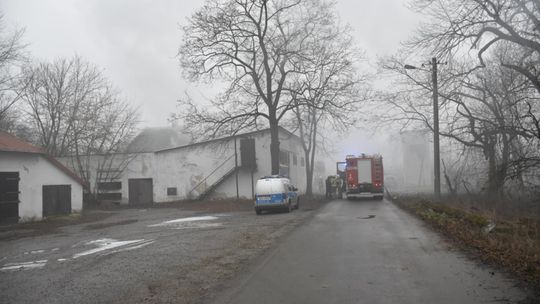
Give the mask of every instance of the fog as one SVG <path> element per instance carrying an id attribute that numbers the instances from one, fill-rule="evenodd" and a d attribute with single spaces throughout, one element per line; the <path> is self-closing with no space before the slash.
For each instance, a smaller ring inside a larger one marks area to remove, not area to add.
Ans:
<path id="1" fill-rule="evenodd" d="M 78 56 L 96 67 L 118 93 L 120 98 L 137 110 L 140 116 L 137 132 L 150 128 L 185 127 L 184 122 L 171 122 L 171 115 L 186 110 L 178 108 L 178 100 L 190 99 L 203 109 L 215 102 L 227 86 L 221 77 L 190 82 L 186 77 L 187 68 L 181 67 L 179 52 L 185 33 L 182 28 L 190 23 L 189 19 L 203 4 L 204 0 L 192 1 L 118 1 L 4 0 L 1 7 L 5 28 L 9 30 L 24 29 L 22 41 L 26 46 L 24 52 L 32 63 L 51 62 L 56 59 Z M 366 75 L 374 91 L 395 94 L 399 88 L 408 95 L 400 100 L 399 93 L 392 98 L 372 97 L 381 104 L 366 108 L 360 106 L 356 115 L 361 121 L 345 131 L 335 132 L 331 130 L 324 131 L 331 140 L 325 141 L 326 154 L 322 154 L 327 174 L 334 174 L 335 162 L 344 160 L 346 155 L 379 154 L 383 155 L 390 188 L 400 188 L 405 191 L 429 192 L 432 187 L 433 165 L 433 145 L 430 132 L 421 132 L 414 136 L 406 130 L 424 130 L 431 119 L 430 114 L 430 95 L 428 67 L 412 72 L 403 71 L 403 64 L 411 64 L 420 67 L 432 56 L 431 49 L 437 43 L 420 46 L 418 51 L 403 52 L 403 42 L 419 35 L 417 28 L 424 22 L 434 21 L 427 16 L 419 14 L 410 9 L 412 2 L 396 0 L 388 1 L 366 1 L 338 0 L 335 5 L 336 25 L 350 25 L 356 50 L 363 55 L 357 67 L 359 74 Z M 457 166 L 452 166 L 466 151 L 470 177 L 487 168 L 486 145 L 471 142 L 467 148 L 455 146 L 456 142 L 442 142 L 444 162 L 459 175 L 464 175 Z M 398 124 L 378 125 L 375 115 L 399 115 L 394 112 L 384 113 L 385 109 L 403 106 L 405 110 L 418 110 L 426 120 L 424 124 L 404 127 Z M 508 155 L 521 155 L 518 161 L 526 167 L 536 165 L 535 144 L 527 140 L 538 136 L 529 128 L 536 117 L 533 109 L 531 116 L 533 120 L 524 122 L 527 134 L 513 146 L 522 146 L 523 151 L 513 152 Z M 132 144 L 130 150 L 145 151 L 154 147 L 165 147 L 183 144 L 186 140 L 183 135 L 169 136 L 158 131 L 155 139 Z M 456 109 L 442 109 L 449 138 L 463 136 L 451 129 Z M 462 68 L 457 61 L 442 68 L 441 81 L 446 81 L 451 70 Z M 462 51 L 457 52 L 467 67 L 475 64 L 465 61 L 476 58 L 473 53 Z M 482 181 L 468 182 L 468 186 L 482 189 Z M 500 161 L 499 150 L 492 153 L 491 160 Z M 523 181 L 534 180 L 535 173 L 531 170 Z M 522 175 L 520 166 L 509 175 Z M 482 116 L 485 111 L 478 106 L 477 115 Z M 464 84 L 455 82 L 454 89 Z M 453 89 L 442 86 L 441 91 Z M 496 75 L 494 70 L 487 75 Z M 481 118 L 487 122 L 492 118 Z"/>
<path id="2" fill-rule="evenodd" d="M 51 0 L 2 0 L 1 9 L 8 27 L 25 28 L 24 42 L 28 44 L 27 51 L 38 60 L 52 60 L 59 57 L 70 57 L 76 54 L 99 66 L 121 92 L 129 102 L 137 106 L 142 114 L 142 127 L 163 127 L 169 124 L 167 120 L 172 112 L 177 111 L 176 100 L 183 98 L 186 91 L 201 103 L 220 92 L 220 85 L 189 82 L 184 79 L 176 57 L 182 36 L 181 26 L 186 24 L 186 19 L 203 4 L 203 0 L 188 1 L 168 0 L 157 2 L 140 0 L 134 1 L 127 0 L 115 1 L 99 0 L 93 1 L 77 0 L 73 1 Z M 418 22 L 419 17 L 406 8 L 406 1 L 397 0 L 387 1 L 367 1 L 339 0 L 336 6 L 343 22 L 351 25 L 358 45 L 370 59 L 372 69 L 378 56 L 387 55 L 396 51 L 401 41 L 409 36 Z M 393 20 L 390 25 L 386 20 Z"/>

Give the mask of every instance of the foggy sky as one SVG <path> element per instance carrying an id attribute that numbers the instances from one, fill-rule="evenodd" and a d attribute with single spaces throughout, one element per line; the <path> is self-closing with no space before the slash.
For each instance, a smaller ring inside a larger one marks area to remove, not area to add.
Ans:
<path id="1" fill-rule="evenodd" d="M 154 127 L 168 125 L 167 118 L 175 109 L 175 102 L 186 91 L 196 99 L 210 98 L 217 92 L 208 86 L 190 83 L 183 79 L 176 54 L 181 41 L 181 25 L 186 23 L 186 18 L 202 5 L 203 0 L 162 0 L 158 1 L 142 0 L 0 0 L 0 9 L 9 28 L 25 28 L 24 40 L 28 45 L 27 51 L 37 60 L 53 60 L 57 58 L 78 55 L 101 68 L 104 74 L 127 100 L 139 108 L 142 120 L 141 127 Z M 375 65 L 377 56 L 388 55 L 396 52 L 400 42 L 408 38 L 418 23 L 419 17 L 406 8 L 408 2 L 404 0 L 373 1 L 369 0 L 337 0 L 337 8 L 343 22 L 352 25 L 358 46 L 365 51 L 371 64 Z M 352 138 L 345 139 L 338 149 L 341 154 L 373 153 L 380 150 L 375 142 L 370 142 L 368 137 L 361 132 L 353 132 Z"/>

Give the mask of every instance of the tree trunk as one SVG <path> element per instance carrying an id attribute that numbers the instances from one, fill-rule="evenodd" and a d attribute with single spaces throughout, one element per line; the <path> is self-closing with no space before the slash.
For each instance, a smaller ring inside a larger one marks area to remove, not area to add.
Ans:
<path id="1" fill-rule="evenodd" d="M 495 199 L 497 199 L 501 197 L 503 193 L 503 189 L 502 188 L 503 186 L 504 176 L 501 180 L 501 173 L 497 165 L 496 152 L 495 145 L 493 142 L 488 144 L 487 150 L 488 160 L 488 171 L 489 169 L 488 176 L 488 197 Z"/>
<path id="2" fill-rule="evenodd" d="M 279 174 L 280 162 L 279 158 L 280 156 L 279 128 L 277 119 L 272 117 L 269 119 L 270 124 L 271 142 L 270 146 L 271 162 L 271 175 L 275 175 Z"/>
<path id="3" fill-rule="evenodd" d="M 310 159 L 309 155 L 309 151 L 305 151 L 306 179 L 306 190 L 305 194 L 308 196 L 312 196 L 313 192 L 313 165 Z"/>
<path id="4" fill-rule="evenodd" d="M 307 176 L 307 183 L 310 189 L 309 195 L 312 195 L 312 189 L 314 170 L 315 156 L 317 149 L 318 122 L 317 124 L 318 120 L 316 116 L 317 111 L 314 108 L 312 114 L 313 112 L 312 118 L 314 122 L 311 134 L 311 149 L 306 151 L 306 165 L 309 170 Z"/>

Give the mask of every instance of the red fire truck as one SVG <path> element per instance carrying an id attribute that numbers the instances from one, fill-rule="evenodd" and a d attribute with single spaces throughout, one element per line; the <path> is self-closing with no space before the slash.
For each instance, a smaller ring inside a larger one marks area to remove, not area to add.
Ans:
<path id="1" fill-rule="evenodd" d="M 359 156 L 350 155 L 346 157 L 346 164 L 345 168 L 346 178 L 346 192 L 347 198 L 366 197 L 372 197 L 376 199 L 382 200 L 384 195 L 384 184 L 383 163 L 381 155 L 368 155 L 362 154 Z"/>

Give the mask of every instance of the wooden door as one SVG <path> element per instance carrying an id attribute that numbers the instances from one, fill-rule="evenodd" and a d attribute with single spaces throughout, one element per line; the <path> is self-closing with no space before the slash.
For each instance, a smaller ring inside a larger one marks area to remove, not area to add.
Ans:
<path id="1" fill-rule="evenodd" d="M 43 217 L 54 215 L 71 214 L 71 185 L 44 185 L 42 189 L 43 201 Z"/>
<path id="2" fill-rule="evenodd" d="M 19 172 L 0 172 L 0 223 L 17 223 L 19 219 Z"/>
<path id="3" fill-rule="evenodd" d="M 129 195 L 129 205 L 138 205 L 153 204 L 153 180 L 150 178 L 142 178 L 140 179 L 128 179 Z"/>

